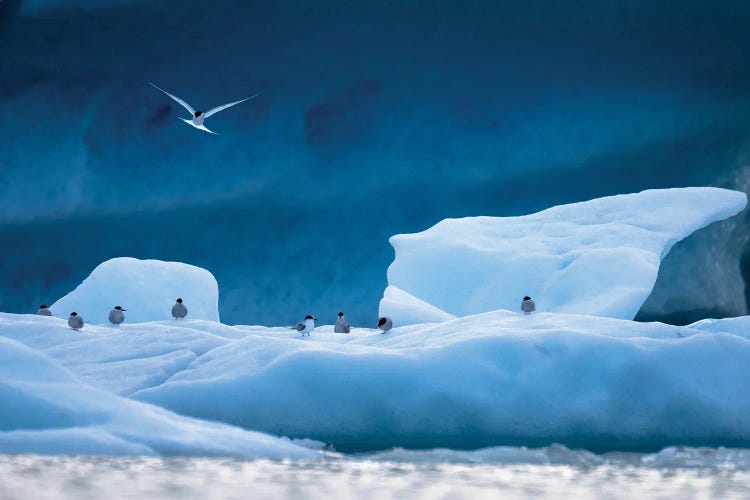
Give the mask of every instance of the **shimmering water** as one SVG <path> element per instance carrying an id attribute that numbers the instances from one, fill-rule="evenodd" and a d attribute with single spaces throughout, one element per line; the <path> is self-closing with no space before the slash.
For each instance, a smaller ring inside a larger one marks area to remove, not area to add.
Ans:
<path id="1" fill-rule="evenodd" d="M 469 452 L 442 450 L 412 452 L 401 450 L 358 456 L 330 454 L 318 461 L 248 461 L 215 458 L 89 457 L 22 455 L 0 455 L 0 499 L 27 499 L 210 498 L 470 498 L 474 500 L 485 498 L 639 498 L 750 498 L 750 450 L 698 449 L 668 449 L 653 455 L 621 454 L 595 455 L 585 452 L 574 452 L 558 446 L 545 449 L 499 448 Z"/>

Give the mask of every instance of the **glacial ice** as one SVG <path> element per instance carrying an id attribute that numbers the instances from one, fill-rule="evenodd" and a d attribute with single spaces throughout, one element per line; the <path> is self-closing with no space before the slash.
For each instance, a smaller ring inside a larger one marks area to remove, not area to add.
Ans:
<path id="1" fill-rule="evenodd" d="M 125 455 L 174 455 L 229 456 L 248 458 L 315 458 L 316 452 L 293 444 L 290 440 L 277 438 L 227 425 L 207 422 L 177 415 L 166 410 L 120 397 L 84 384 L 48 356 L 0 335 L 0 453 L 88 454 Z"/>
<path id="2" fill-rule="evenodd" d="M 633 319 L 654 286 L 661 261 L 674 244 L 706 225 L 733 216 L 745 208 L 748 199 L 744 193 L 716 188 L 684 188 L 680 189 L 650 190 L 554 207 L 532 215 L 505 218 L 477 217 L 444 220 L 421 233 L 395 235 L 390 240 L 397 255 L 388 270 L 389 291 L 394 286 L 422 302 L 416 307 L 409 308 L 402 302 L 394 302 L 386 291 L 379 313 L 392 317 L 398 325 L 435 321 L 433 313 L 421 314 L 431 306 L 450 315 L 464 316 L 500 309 L 517 310 L 523 296 L 531 295 L 540 311 L 575 313 L 626 319 Z"/>
<path id="3" fill-rule="evenodd" d="M 385 309 L 396 317 L 396 327 L 387 333 L 355 324 L 350 335 L 333 334 L 332 325 L 322 325 L 307 338 L 286 327 L 231 326 L 195 317 L 194 306 L 209 304 L 216 315 L 216 282 L 209 272 L 181 264 L 121 258 L 103 263 L 81 286 L 64 298 L 85 314 L 106 313 L 114 301 L 159 321 L 139 322 L 132 318 L 118 328 L 91 322 L 79 333 L 69 329 L 58 302 L 51 307 L 58 317 L 0 314 L 0 452 L 219 455 L 249 457 L 318 457 L 318 453 L 294 444 L 332 443 L 339 451 L 447 447 L 468 449 L 502 445 L 547 446 L 553 443 L 596 451 L 616 449 L 655 450 L 665 446 L 750 446 L 750 343 L 747 318 L 707 320 L 683 327 L 564 312 L 584 305 L 591 294 L 601 295 L 593 304 L 598 314 L 637 310 L 637 299 L 653 281 L 661 258 L 687 232 L 743 209 L 746 195 L 726 190 L 692 188 L 614 197 L 551 209 L 535 215 L 499 221 L 490 217 L 448 221 L 417 236 L 396 238 L 397 262 L 425 262 L 484 294 L 504 270 L 489 265 L 511 260 L 541 276 L 545 268 L 560 274 L 537 290 L 523 290 L 536 298 L 540 311 L 530 316 L 503 309 L 468 316 L 457 306 L 460 289 L 438 288 L 438 308 L 394 284 L 386 290 Z M 178 286 L 192 313 L 187 320 L 175 321 L 148 307 L 165 302 L 164 315 L 174 299 L 175 273 L 190 277 Z M 428 277 L 422 269 L 407 273 L 400 273 L 422 286 Z M 421 259 L 408 252 L 422 250 L 422 243 L 434 245 Z M 334 322 L 336 310 L 317 314 L 325 322 Z M 564 257 L 568 269 L 553 268 Z M 481 266 L 490 277 L 479 283 Z"/>
<path id="4" fill-rule="evenodd" d="M 66 317 L 72 311 L 78 312 L 87 323 L 108 324 L 107 315 L 114 306 L 119 305 L 126 309 L 126 322 L 130 323 L 171 319 L 171 308 L 177 298 L 183 298 L 190 318 L 218 322 L 218 284 L 212 274 L 205 269 L 182 263 L 121 257 L 108 260 L 95 268 L 92 272 L 77 288 L 54 303 L 50 308 L 55 316 Z"/>
<path id="5" fill-rule="evenodd" d="M 218 421 L 265 433 L 329 442 L 341 450 L 385 449 L 393 446 L 477 448 L 496 445 L 542 446 L 555 443 L 592 450 L 621 449 L 655 449 L 671 445 L 750 445 L 750 347 L 743 324 L 724 323 L 720 333 L 707 333 L 696 328 L 560 313 L 541 313 L 527 317 L 512 311 L 496 311 L 435 324 L 402 326 L 384 335 L 377 329 L 355 327 L 349 335 L 334 334 L 330 325 L 321 326 L 307 339 L 284 327 L 230 326 L 204 321 L 164 322 L 128 324 L 119 329 L 93 325 L 78 334 L 66 328 L 64 319 L 0 314 L 0 337 L 27 345 L 37 356 L 54 359 L 55 365 L 25 358 L 24 370 L 39 373 L 53 366 L 55 372 L 44 377 L 55 379 L 62 370 L 79 380 L 76 391 L 85 383 L 101 400 L 104 389 L 190 417 Z M 42 417 L 62 403 L 55 399 L 32 407 Z M 6 386 L 14 369 L 11 365 L 1 373 Z M 122 399 L 113 395 L 101 405 L 119 405 Z M 135 443 L 154 449 L 152 441 L 141 437 Z M 85 404 L 80 418 L 89 421 Z M 0 450 L 12 449 L 4 441 L 0 441 Z M 15 430 L 28 430 L 17 421 Z"/>
<path id="6" fill-rule="evenodd" d="M 247 337 L 211 351 L 161 385 L 135 393 L 132 397 L 192 416 L 222 420 L 257 430 L 330 442 L 342 449 L 406 447 L 478 447 L 499 444 L 547 445 L 554 442 L 590 449 L 629 447 L 653 448 L 676 444 L 750 444 L 750 362 L 750 342 L 735 334 L 706 334 L 690 328 L 579 315 L 543 313 L 528 318 L 514 312 L 498 311 L 436 324 L 401 327 L 385 335 L 373 330 L 354 329 L 348 337 L 320 331 L 304 341 L 287 332 L 262 329 L 250 331 Z"/>

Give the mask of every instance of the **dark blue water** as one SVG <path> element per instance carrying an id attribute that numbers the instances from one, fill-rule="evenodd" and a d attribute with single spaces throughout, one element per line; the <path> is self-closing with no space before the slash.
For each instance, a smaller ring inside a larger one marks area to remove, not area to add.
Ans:
<path id="1" fill-rule="evenodd" d="M 393 253 L 386 239 L 394 233 L 419 231 L 446 217 L 521 214 L 572 201 L 648 188 L 694 185 L 746 187 L 750 100 L 750 4 L 743 1 L 579 1 L 575 2 L 341 1 L 139 0 L 105 1 L 19 0 L 0 3 L 0 249 L 0 311 L 28 311 L 63 296 L 103 260 L 119 255 L 184 261 L 210 269 L 220 282 L 222 320 L 231 323 L 287 324 L 307 312 L 345 311 L 352 322 L 372 323 Z M 668 264 L 672 270 L 696 269 L 695 276 L 684 283 L 682 273 L 665 271 L 643 315 L 677 322 L 746 312 L 742 265 L 748 225 L 742 217 L 731 227 L 697 235 Z M 209 119 L 219 137 L 201 133 L 178 121 L 179 106 L 146 84 L 149 80 L 205 108 L 260 92 L 260 96 Z"/>

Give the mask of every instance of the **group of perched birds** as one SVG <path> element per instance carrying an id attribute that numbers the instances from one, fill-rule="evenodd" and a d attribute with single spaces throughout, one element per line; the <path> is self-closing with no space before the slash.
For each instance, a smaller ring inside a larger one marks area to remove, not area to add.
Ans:
<path id="1" fill-rule="evenodd" d="M 311 315 L 307 315 L 304 320 L 290 328 L 297 331 L 303 336 L 308 336 L 314 331 L 316 318 Z M 111 310 L 108 317 L 109 322 L 116 326 L 126 321 L 124 314 L 127 310 L 118 305 Z M 334 326 L 334 332 L 348 334 L 351 330 L 351 326 L 346 320 L 343 312 L 339 312 L 338 317 Z M 186 317 L 188 312 L 181 298 L 178 298 L 172 308 L 172 316 L 176 319 L 182 319 Z M 83 328 L 84 322 L 82 318 L 75 312 L 71 312 L 68 320 L 68 324 L 73 330 L 77 331 Z M 521 309 L 524 314 L 528 315 L 535 311 L 535 303 L 529 296 L 525 296 L 521 304 Z M 378 321 L 377 328 L 385 333 L 393 328 L 393 322 L 391 318 L 387 317 L 380 317 Z M 36 314 L 44 316 L 52 316 L 52 312 L 47 306 L 43 304 L 39 308 Z"/>
<path id="2" fill-rule="evenodd" d="M 108 316 L 109 322 L 114 325 L 119 325 L 125 321 L 125 316 L 124 314 L 127 310 L 118 305 L 111 310 Z M 178 298 L 173 306 L 171 311 L 174 319 L 184 319 L 187 315 L 188 311 L 181 298 Z M 68 324 L 71 329 L 78 331 L 84 327 L 84 319 L 76 312 L 71 312 L 68 320 Z M 52 312 L 47 305 L 41 304 L 35 314 L 45 316 L 53 316 Z"/>
<path id="3" fill-rule="evenodd" d="M 299 332 L 303 336 L 309 336 L 315 328 L 315 322 L 318 319 L 311 315 L 307 315 L 304 320 L 298 323 L 294 326 L 290 328 Z M 334 332 L 348 334 L 351 330 L 351 325 L 346 320 L 343 312 L 339 312 L 338 317 L 334 326 Z M 385 333 L 393 328 L 393 321 L 388 317 L 380 317 L 378 323 L 378 329 Z"/>

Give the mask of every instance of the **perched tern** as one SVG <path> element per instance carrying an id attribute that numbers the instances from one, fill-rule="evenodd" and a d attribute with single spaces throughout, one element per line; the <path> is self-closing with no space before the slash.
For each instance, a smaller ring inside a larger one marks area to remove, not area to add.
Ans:
<path id="1" fill-rule="evenodd" d="M 125 308 L 124 310 L 121 306 L 117 306 L 110 311 L 108 318 L 109 322 L 115 325 L 118 325 L 124 322 L 125 318 L 124 314 Z"/>
<path id="2" fill-rule="evenodd" d="M 335 324 L 334 329 L 334 333 L 343 333 L 347 334 L 351 332 L 351 327 L 349 323 L 345 320 L 343 311 L 338 313 L 338 318 Z"/>
<path id="3" fill-rule="evenodd" d="M 44 305 L 40 305 L 38 310 L 36 314 L 38 315 L 47 316 L 52 316 L 52 312 L 49 310 L 48 306 L 43 304 Z"/>
<path id="4" fill-rule="evenodd" d="M 378 322 L 378 328 L 384 333 L 392 329 L 393 325 L 392 319 L 388 317 L 381 317 Z"/>
<path id="5" fill-rule="evenodd" d="M 195 110 L 192 106 L 182 99 L 162 89 L 154 84 L 149 82 L 153 87 L 162 92 L 181 105 L 192 115 L 191 119 L 180 118 L 181 120 L 197 129 L 213 134 L 219 135 L 207 128 L 204 124 L 205 119 L 223 110 L 258 96 L 260 94 L 256 94 L 250 97 L 218 106 L 205 112 Z"/>
<path id="6" fill-rule="evenodd" d="M 77 331 L 83 328 L 84 322 L 82 318 L 76 312 L 72 312 L 68 320 L 68 324 L 71 329 Z"/>
<path id="7" fill-rule="evenodd" d="M 521 304 L 521 309 L 525 315 L 528 315 L 535 311 L 535 302 L 529 296 L 525 296 Z"/>
<path id="8" fill-rule="evenodd" d="M 311 332 L 315 329 L 315 324 L 314 321 L 318 320 L 311 315 L 307 315 L 304 321 L 299 323 L 295 326 L 291 328 L 300 332 L 302 336 L 309 336 Z"/>
<path id="9" fill-rule="evenodd" d="M 176 302 L 172 308 L 172 314 L 173 318 L 178 319 L 182 319 L 186 317 L 188 312 L 186 307 L 183 303 L 183 300 L 179 297 Z"/>

